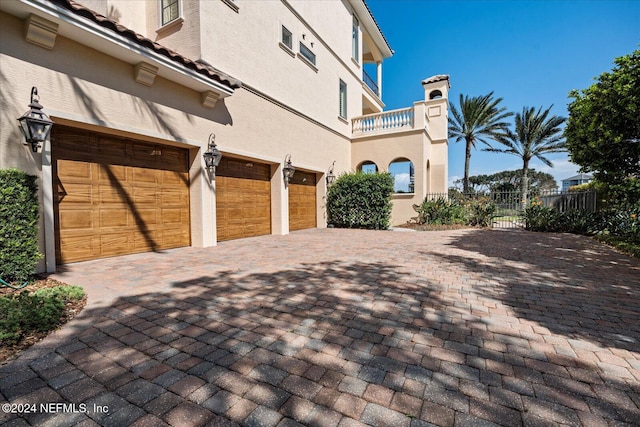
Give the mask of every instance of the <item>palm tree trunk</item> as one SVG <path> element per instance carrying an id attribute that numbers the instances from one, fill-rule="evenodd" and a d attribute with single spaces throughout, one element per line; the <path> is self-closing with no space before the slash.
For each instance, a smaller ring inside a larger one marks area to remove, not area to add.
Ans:
<path id="1" fill-rule="evenodd" d="M 469 194 L 469 169 L 471 153 L 472 141 L 468 139 L 466 141 L 466 146 L 465 165 L 463 183 L 463 194 Z"/>
<path id="2" fill-rule="evenodd" d="M 521 184 L 522 209 L 526 208 L 528 204 L 528 160 L 523 160 L 523 166 Z"/>

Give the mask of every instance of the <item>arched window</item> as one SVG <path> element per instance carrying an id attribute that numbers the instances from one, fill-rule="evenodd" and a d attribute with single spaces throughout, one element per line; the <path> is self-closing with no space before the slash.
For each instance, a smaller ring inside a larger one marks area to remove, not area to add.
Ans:
<path id="1" fill-rule="evenodd" d="M 435 90 L 431 92 L 430 91 L 429 98 L 430 100 L 437 99 L 441 99 L 442 97 L 442 92 L 439 90 Z"/>
<path id="2" fill-rule="evenodd" d="M 358 165 L 357 170 L 361 172 L 368 173 L 377 173 L 378 171 L 378 167 L 377 167 L 376 163 L 366 160 L 368 161 L 364 161 Z"/>
<path id="3" fill-rule="evenodd" d="M 389 173 L 391 173 L 394 178 L 394 193 L 414 193 L 415 189 L 415 172 L 413 164 L 409 159 L 403 158 L 399 158 L 389 163 Z"/>

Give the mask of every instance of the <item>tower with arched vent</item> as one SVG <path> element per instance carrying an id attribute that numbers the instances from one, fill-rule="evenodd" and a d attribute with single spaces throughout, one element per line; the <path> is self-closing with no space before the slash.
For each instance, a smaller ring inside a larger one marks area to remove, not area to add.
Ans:
<path id="1" fill-rule="evenodd" d="M 395 192 L 393 196 L 392 224 L 396 225 L 406 222 L 416 215 L 412 205 L 421 203 L 427 194 L 434 193 L 446 194 L 448 177 L 447 158 L 448 109 L 449 75 L 436 75 L 421 81 L 425 92 L 424 100 L 416 102 L 410 107 L 357 117 L 352 120 L 352 166 L 353 170 L 391 172 L 395 179 Z"/>

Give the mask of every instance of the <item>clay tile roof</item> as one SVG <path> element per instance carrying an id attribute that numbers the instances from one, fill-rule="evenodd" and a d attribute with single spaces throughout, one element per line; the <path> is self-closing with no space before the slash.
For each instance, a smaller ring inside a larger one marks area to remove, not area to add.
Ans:
<path id="1" fill-rule="evenodd" d="M 422 81 L 423 84 L 433 83 L 444 80 L 449 80 L 449 75 L 443 74 L 445 75 L 438 75 L 432 76 Z"/>
<path id="2" fill-rule="evenodd" d="M 376 26 L 387 46 L 392 53 L 395 53 L 393 49 L 392 49 L 381 28 L 370 9 L 368 5 L 366 0 L 363 0 L 364 5 L 367 10 L 368 11 Z"/>
<path id="3" fill-rule="evenodd" d="M 190 69 L 191 69 L 231 88 L 236 89 L 241 87 L 242 82 L 220 71 L 203 61 L 194 61 L 153 41 L 114 21 L 85 7 L 73 0 L 50 0 L 55 4 L 64 8 L 78 15 L 88 19 L 103 27 L 113 31 L 130 40 L 144 47 L 154 51 L 175 61 Z"/>

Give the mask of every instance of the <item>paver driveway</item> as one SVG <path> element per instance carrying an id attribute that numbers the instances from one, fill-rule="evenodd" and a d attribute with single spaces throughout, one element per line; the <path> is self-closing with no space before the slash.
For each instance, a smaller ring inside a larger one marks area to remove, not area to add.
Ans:
<path id="1" fill-rule="evenodd" d="M 0 369 L 1 403 L 38 405 L 34 413 L 19 416 L 0 412 L 0 422 L 9 425 L 177 425 L 316 426 L 541 425 L 639 425 L 640 413 L 640 263 L 583 237 L 513 231 L 472 230 L 422 233 L 326 229 L 226 242 L 212 249 L 189 248 L 67 265 L 55 278 L 88 288 L 89 304 L 78 318 Z M 77 407 L 54 406 L 48 415 L 39 403 L 76 403 Z"/>

